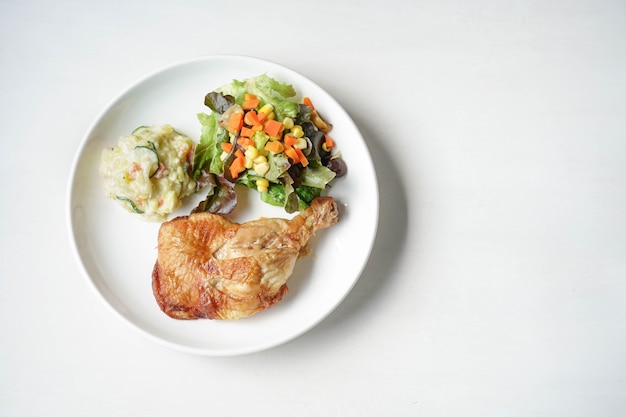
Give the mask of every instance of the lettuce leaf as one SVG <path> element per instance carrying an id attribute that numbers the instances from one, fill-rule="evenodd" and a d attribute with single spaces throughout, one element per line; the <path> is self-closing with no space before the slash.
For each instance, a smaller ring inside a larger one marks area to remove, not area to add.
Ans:
<path id="1" fill-rule="evenodd" d="M 228 132 L 218 125 L 218 120 L 215 113 L 208 114 L 200 112 L 197 116 L 201 124 L 201 134 L 199 143 L 196 147 L 194 154 L 193 173 L 193 178 L 197 179 L 201 176 L 203 172 L 207 172 L 220 175 L 223 171 L 223 163 L 220 158 L 222 152 L 220 143 L 228 141 Z"/>
<path id="2" fill-rule="evenodd" d="M 286 212 L 291 213 L 297 210 L 301 211 L 309 207 L 313 199 L 321 195 L 322 190 L 314 187 L 301 186 L 297 188 L 288 195 L 286 189 L 290 188 L 280 184 L 272 183 L 267 192 L 259 194 L 263 202 L 276 206 L 285 208 Z"/>
<path id="3" fill-rule="evenodd" d="M 298 103 L 288 99 L 296 97 L 296 92 L 292 85 L 282 82 L 276 80 L 266 74 L 263 74 L 259 76 L 250 78 L 244 81 L 234 80 L 231 83 L 214 90 L 220 93 L 234 97 L 236 103 L 243 104 L 245 93 L 255 94 L 260 99 L 262 104 L 270 103 L 274 107 L 274 111 L 278 120 L 282 120 L 286 117 L 296 118 L 300 107 Z"/>
<path id="4" fill-rule="evenodd" d="M 265 174 L 265 178 L 266 178 L 271 182 L 277 182 L 280 177 L 289 169 L 291 165 L 286 155 L 282 153 L 276 154 L 269 153 L 267 158 L 269 163 L 270 167 L 269 171 Z"/>
<path id="5" fill-rule="evenodd" d="M 336 177 L 336 173 L 324 166 L 320 164 L 311 164 L 302 170 L 300 177 L 303 185 L 315 188 L 321 189 L 325 189 L 328 184 Z"/>
<path id="6" fill-rule="evenodd" d="M 304 208 L 308 207 L 311 203 L 313 199 L 321 195 L 322 189 L 318 188 L 302 185 L 297 187 L 295 191 L 298 197 L 303 204 L 304 202 Z"/>
<path id="7" fill-rule="evenodd" d="M 284 186 L 277 184 L 272 183 L 269 187 L 267 192 L 260 194 L 262 201 L 269 204 L 280 207 L 284 207 L 285 203 L 285 193 Z"/>
<path id="8" fill-rule="evenodd" d="M 235 185 L 220 175 L 208 174 L 207 176 L 210 180 L 206 182 L 209 189 L 207 193 L 206 199 L 200 202 L 192 211 L 192 213 L 201 212 L 208 212 L 226 215 L 231 213 L 237 205 L 237 195 L 234 189 Z"/>

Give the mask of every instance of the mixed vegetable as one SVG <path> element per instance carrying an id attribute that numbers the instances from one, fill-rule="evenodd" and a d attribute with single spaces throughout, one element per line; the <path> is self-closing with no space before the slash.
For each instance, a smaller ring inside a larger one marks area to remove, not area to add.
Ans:
<path id="1" fill-rule="evenodd" d="M 198 118 L 202 126 L 200 141 L 194 152 L 193 177 L 197 182 L 198 189 L 208 188 L 207 198 L 196 207 L 193 212 L 208 211 L 221 214 L 229 214 L 237 205 L 237 196 L 234 190 L 235 184 L 241 184 L 258 191 L 262 201 L 277 206 L 281 206 L 289 213 L 302 210 L 324 191 L 334 179 L 347 174 L 347 167 L 329 134 L 333 126 L 323 120 L 309 98 L 305 97 L 300 104 L 295 100 L 296 92 L 292 86 L 263 74 L 243 81 L 235 80 L 231 83 L 208 93 L 205 98 L 205 103 L 213 112 L 199 114 Z"/>

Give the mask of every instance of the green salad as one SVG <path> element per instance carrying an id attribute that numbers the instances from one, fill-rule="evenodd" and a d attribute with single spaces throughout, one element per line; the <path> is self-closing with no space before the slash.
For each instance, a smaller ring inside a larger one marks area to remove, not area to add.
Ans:
<path id="1" fill-rule="evenodd" d="M 320 116 L 309 97 L 305 97 L 300 101 L 296 100 L 297 94 L 292 85 L 280 82 L 265 74 L 242 81 L 236 80 L 205 95 L 205 104 L 212 112 L 197 114 L 202 126 L 200 140 L 194 151 L 192 176 L 198 185 L 198 189 L 208 188 L 207 198 L 195 208 L 193 212 L 206 211 L 222 214 L 229 214 L 237 205 L 237 196 L 234 190 L 235 185 L 240 184 L 258 191 L 262 201 L 285 209 L 288 214 L 305 209 L 315 197 L 320 196 L 333 180 L 346 174 L 347 167 L 329 133 L 333 127 Z"/>

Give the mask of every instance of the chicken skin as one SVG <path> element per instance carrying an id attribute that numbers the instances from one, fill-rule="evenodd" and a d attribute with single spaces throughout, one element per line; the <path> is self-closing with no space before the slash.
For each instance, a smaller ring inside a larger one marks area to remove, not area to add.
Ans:
<path id="1" fill-rule="evenodd" d="M 300 255 L 306 252 L 307 242 L 316 231 L 337 224 L 338 212 L 336 204 L 331 197 L 318 197 L 312 202 L 311 206 L 291 219 L 265 218 L 239 224 L 230 221 L 223 216 L 204 212 L 175 218 L 161 225 L 158 236 L 158 255 L 152 275 L 153 292 L 159 306 L 168 316 L 178 319 L 195 319 L 200 318 L 232 320 L 248 317 L 273 306 L 287 293 L 287 282 Z"/>

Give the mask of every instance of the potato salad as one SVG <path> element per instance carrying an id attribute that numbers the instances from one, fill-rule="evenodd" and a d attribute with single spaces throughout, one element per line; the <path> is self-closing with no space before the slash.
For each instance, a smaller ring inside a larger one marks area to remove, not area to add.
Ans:
<path id="1" fill-rule="evenodd" d="M 140 126 L 129 135 L 120 137 L 116 146 L 104 150 L 101 159 L 100 172 L 104 180 L 105 194 L 118 202 L 123 208 L 147 221 L 162 221 L 182 205 L 182 200 L 196 191 L 196 181 L 191 177 L 194 148 L 194 142 L 189 138 L 177 132 L 170 125 Z"/>

